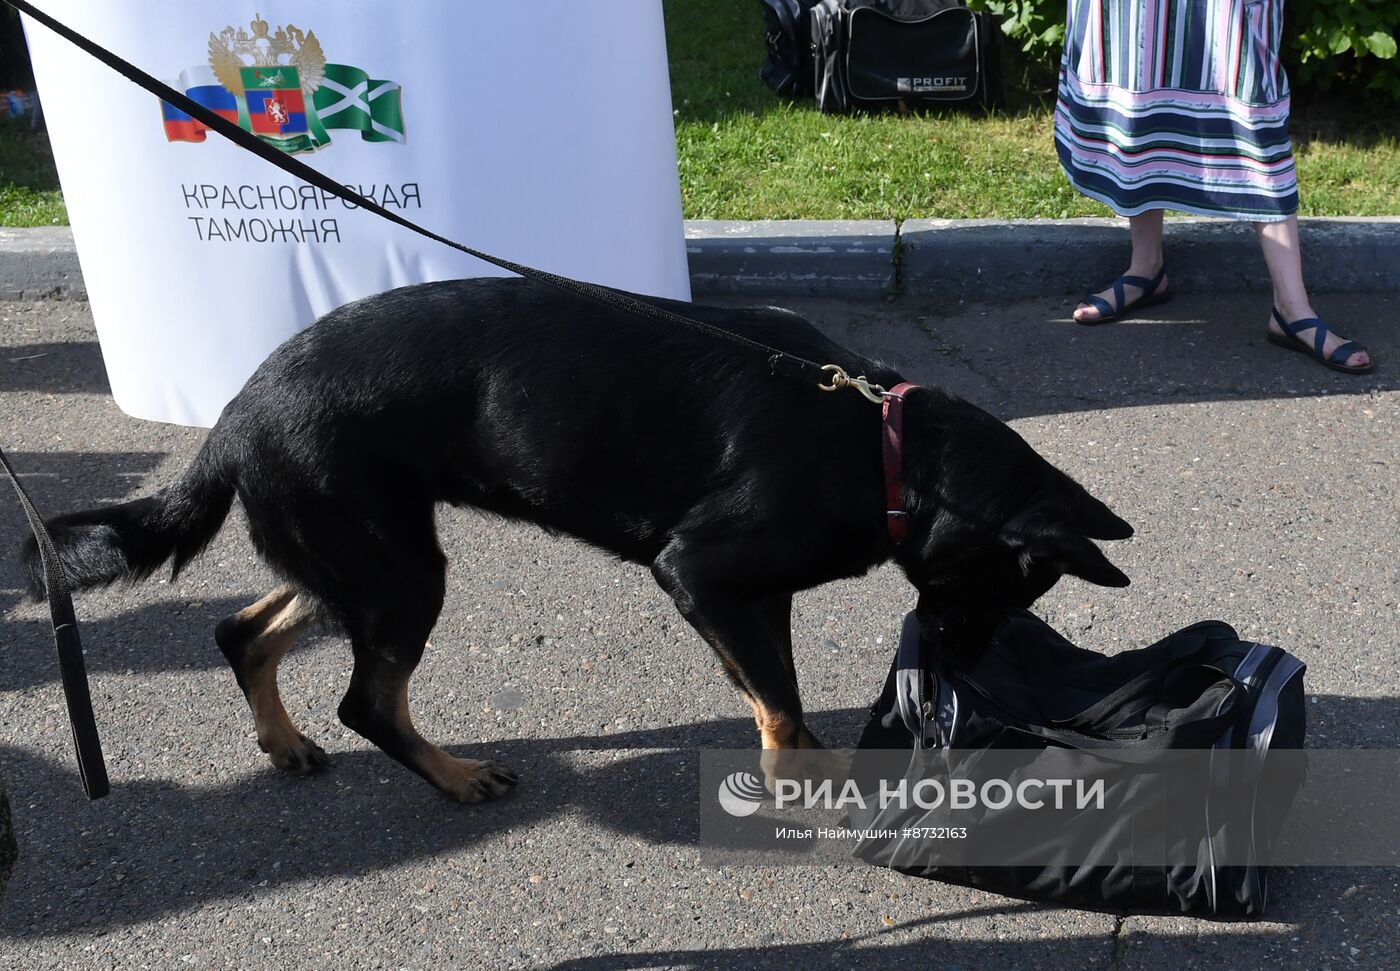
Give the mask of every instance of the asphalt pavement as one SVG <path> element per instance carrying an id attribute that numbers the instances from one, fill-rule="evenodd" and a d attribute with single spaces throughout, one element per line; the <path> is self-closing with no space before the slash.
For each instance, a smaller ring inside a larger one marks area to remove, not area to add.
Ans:
<path id="1" fill-rule="evenodd" d="M 336 722 L 335 709 L 349 673 L 348 646 L 324 635 L 304 642 L 283 665 L 282 694 L 301 728 L 331 753 L 331 770 L 311 780 L 284 776 L 257 749 L 247 708 L 211 638 L 215 622 L 271 587 L 235 514 L 209 551 L 179 578 L 89 593 L 77 600 L 114 793 L 92 805 L 81 796 L 43 607 L 23 601 L 11 556 L 24 532 L 17 506 L 0 499 L 0 758 L 22 855 L 0 910 L 0 966 L 19 968 L 757 968 L 1338 969 L 1400 966 L 1400 877 L 1388 869 L 1292 869 L 1275 873 L 1268 921 L 1247 923 L 1107 916 L 1033 905 L 859 866 L 705 867 L 695 847 L 698 751 L 757 744 L 747 710 L 646 571 L 530 528 L 454 511 L 440 518 L 451 568 L 446 606 L 412 690 L 419 728 L 454 751 L 497 758 L 522 774 L 514 795 L 490 806 L 454 806 Z M 1265 343 L 1266 296 L 1182 296 L 1144 320 L 1091 329 L 1072 324 L 1065 300 L 949 306 L 916 291 L 891 302 L 785 299 L 845 344 L 898 363 L 909 379 L 948 386 L 996 414 L 1138 528 L 1109 554 L 1135 581 L 1121 592 L 1064 580 L 1037 608 L 1076 643 L 1108 651 L 1142 645 L 1205 616 L 1230 620 L 1245 637 L 1284 645 L 1308 663 L 1309 743 L 1319 747 L 1400 747 L 1400 501 L 1400 294 L 1325 297 L 1318 309 L 1381 362 L 1369 377 L 1339 375 Z M 111 402 L 88 307 L 80 302 L 0 302 L 0 441 L 49 513 L 138 496 L 174 479 L 192 457 L 204 432 L 126 418 Z M 813 728 L 832 745 L 855 741 L 913 592 L 893 568 L 798 597 L 796 662 Z"/>

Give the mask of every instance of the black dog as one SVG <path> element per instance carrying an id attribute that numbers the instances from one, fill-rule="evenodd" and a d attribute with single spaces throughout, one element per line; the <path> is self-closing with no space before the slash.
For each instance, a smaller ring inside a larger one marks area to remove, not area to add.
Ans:
<path id="1" fill-rule="evenodd" d="M 893 556 L 919 591 L 919 615 L 947 650 L 974 650 L 1006 609 L 1030 605 L 1065 572 L 1110 587 L 1129 582 L 1089 540 L 1128 538 L 1131 528 L 994 418 L 948 393 L 919 388 L 905 398 L 905 541 L 895 545 L 886 533 L 879 408 L 850 390 L 826 395 L 807 383 L 770 375 L 763 357 L 708 336 L 662 326 L 522 280 L 482 279 L 411 286 L 348 304 L 282 344 L 231 401 L 183 478 L 151 496 L 49 522 L 67 573 L 77 588 L 145 577 L 169 560 L 177 572 L 214 538 L 237 495 L 246 512 L 253 544 L 286 585 L 219 624 L 214 634 L 252 708 L 260 744 L 279 768 L 309 772 L 327 759 L 290 721 L 277 692 L 276 667 L 299 634 L 319 618 L 349 634 L 355 667 L 338 714 L 343 722 L 458 801 L 497 797 L 515 784 L 515 774 L 491 763 L 454 758 L 419 735 L 412 725 L 405 692 L 443 603 L 445 561 L 434 524 L 438 503 L 471 506 L 568 534 L 649 569 L 752 705 L 765 749 L 819 747 L 805 727 L 792 656 L 790 615 L 793 592 L 859 574 Z M 890 388 L 901 380 L 893 370 L 841 348 L 791 312 L 771 308 L 734 310 L 659 301 L 655 303 L 821 363 L 834 362 Z M 42 597 L 42 577 L 31 541 L 26 553 L 35 594 Z"/>

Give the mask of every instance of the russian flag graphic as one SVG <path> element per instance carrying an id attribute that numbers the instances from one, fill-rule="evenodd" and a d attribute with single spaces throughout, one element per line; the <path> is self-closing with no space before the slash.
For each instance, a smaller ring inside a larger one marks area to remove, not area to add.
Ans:
<path id="1" fill-rule="evenodd" d="M 182 91 L 193 100 L 237 125 L 239 120 L 237 99 L 233 94 L 218 83 L 210 66 L 205 64 L 184 69 L 176 81 L 170 82 L 172 87 Z M 206 138 L 206 126 L 167 102 L 162 101 L 163 122 L 168 141 L 203 142 Z"/>

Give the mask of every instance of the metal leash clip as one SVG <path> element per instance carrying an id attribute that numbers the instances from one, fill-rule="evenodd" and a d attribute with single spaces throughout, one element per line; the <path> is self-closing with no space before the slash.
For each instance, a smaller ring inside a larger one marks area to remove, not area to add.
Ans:
<path id="1" fill-rule="evenodd" d="M 883 386 L 871 383 L 864 374 L 853 378 L 841 367 L 835 364 L 822 365 L 822 370 L 830 373 L 830 384 L 818 384 L 818 388 L 823 391 L 836 391 L 848 387 L 853 388 L 871 402 L 881 404 L 888 392 Z"/>

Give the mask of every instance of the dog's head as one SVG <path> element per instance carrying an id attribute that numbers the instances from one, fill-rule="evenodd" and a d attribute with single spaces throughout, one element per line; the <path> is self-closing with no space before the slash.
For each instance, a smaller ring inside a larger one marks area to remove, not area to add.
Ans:
<path id="1" fill-rule="evenodd" d="M 1133 528 L 1035 451 L 1009 427 L 961 399 L 933 389 L 917 389 L 906 397 L 904 423 L 904 464 L 909 531 L 896 558 L 920 594 L 916 611 L 924 633 L 952 657 L 972 656 L 985 645 L 1007 610 L 1028 607 L 1066 573 L 1101 586 L 1126 587 L 1130 579 L 1109 561 L 1093 541 L 1130 538 Z"/>

